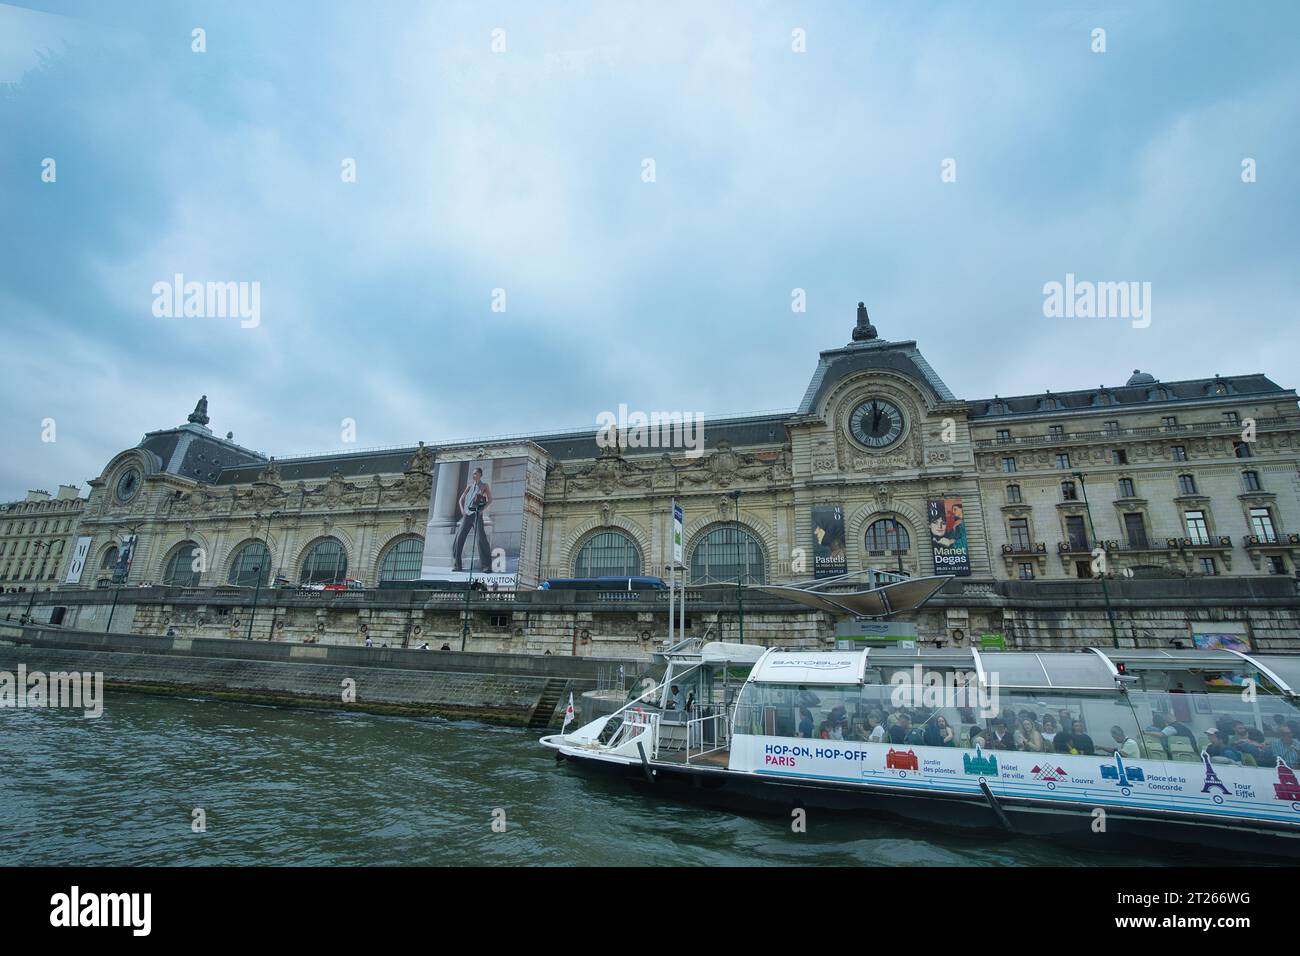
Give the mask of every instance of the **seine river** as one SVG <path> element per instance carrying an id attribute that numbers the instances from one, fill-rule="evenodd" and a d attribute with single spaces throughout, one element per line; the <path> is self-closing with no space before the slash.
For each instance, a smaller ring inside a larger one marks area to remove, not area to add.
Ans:
<path id="1" fill-rule="evenodd" d="M 792 834 L 788 818 L 739 815 L 687 803 L 654 799 L 617 781 L 593 778 L 556 763 L 528 732 L 473 723 L 254 706 L 218 701 L 112 694 L 98 721 L 51 710 L 0 710 L 0 849 L 0 864 L 105 865 L 315 864 L 856 865 L 1156 864 L 1162 862 L 1195 863 L 1194 857 L 1096 854 L 1023 838 L 934 832 L 885 820 L 810 816 L 807 833 Z M 206 830 L 194 833 L 195 809 L 202 809 Z"/>

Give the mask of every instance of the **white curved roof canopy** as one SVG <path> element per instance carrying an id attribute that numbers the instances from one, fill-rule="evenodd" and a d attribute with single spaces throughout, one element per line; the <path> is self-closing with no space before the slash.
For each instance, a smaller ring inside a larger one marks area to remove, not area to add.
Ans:
<path id="1" fill-rule="evenodd" d="M 825 585 L 795 586 L 773 585 L 752 585 L 754 589 L 778 595 L 793 601 L 835 614 L 866 618 L 887 616 L 894 613 L 917 610 L 928 601 L 953 577 L 950 575 L 912 578 L 872 589 L 840 591 L 818 590 Z"/>

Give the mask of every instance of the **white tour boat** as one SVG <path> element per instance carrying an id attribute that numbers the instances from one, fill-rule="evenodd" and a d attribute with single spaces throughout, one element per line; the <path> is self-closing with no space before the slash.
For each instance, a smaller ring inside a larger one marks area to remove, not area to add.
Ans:
<path id="1" fill-rule="evenodd" d="M 1096 649 L 1049 653 L 884 647 L 831 651 L 790 650 L 741 644 L 689 642 L 667 653 L 663 681 L 614 713 L 540 741 L 560 758 L 585 767 L 612 770 L 661 789 L 681 783 L 723 805 L 739 808 L 755 803 L 868 811 L 942 824 L 1079 837 L 1120 846 L 1147 837 L 1243 850 L 1295 854 L 1300 847 L 1300 740 L 1300 656 L 1217 650 Z"/>

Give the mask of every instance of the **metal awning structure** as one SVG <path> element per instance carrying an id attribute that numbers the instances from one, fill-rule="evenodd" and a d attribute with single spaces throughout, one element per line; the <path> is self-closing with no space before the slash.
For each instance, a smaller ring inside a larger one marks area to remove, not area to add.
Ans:
<path id="1" fill-rule="evenodd" d="M 904 579 L 876 588 L 857 590 L 830 590 L 834 587 L 844 588 L 844 580 L 840 578 L 800 585 L 753 585 L 754 589 L 777 595 L 808 606 L 834 614 L 865 618 L 885 617 L 897 613 L 918 610 L 952 579 L 952 575 L 943 575 Z"/>

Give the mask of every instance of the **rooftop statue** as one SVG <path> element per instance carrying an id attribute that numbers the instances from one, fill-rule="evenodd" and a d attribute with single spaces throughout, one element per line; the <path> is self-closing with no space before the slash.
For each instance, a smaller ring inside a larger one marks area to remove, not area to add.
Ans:
<path id="1" fill-rule="evenodd" d="M 859 302 L 857 306 L 857 323 L 852 334 L 853 341 L 866 341 L 876 339 L 878 335 L 877 331 L 871 323 L 864 302 Z"/>
<path id="2" fill-rule="evenodd" d="M 205 426 L 209 424 L 210 419 L 207 413 L 207 399 L 205 394 L 197 403 L 194 410 L 188 417 L 188 422 Z"/>

